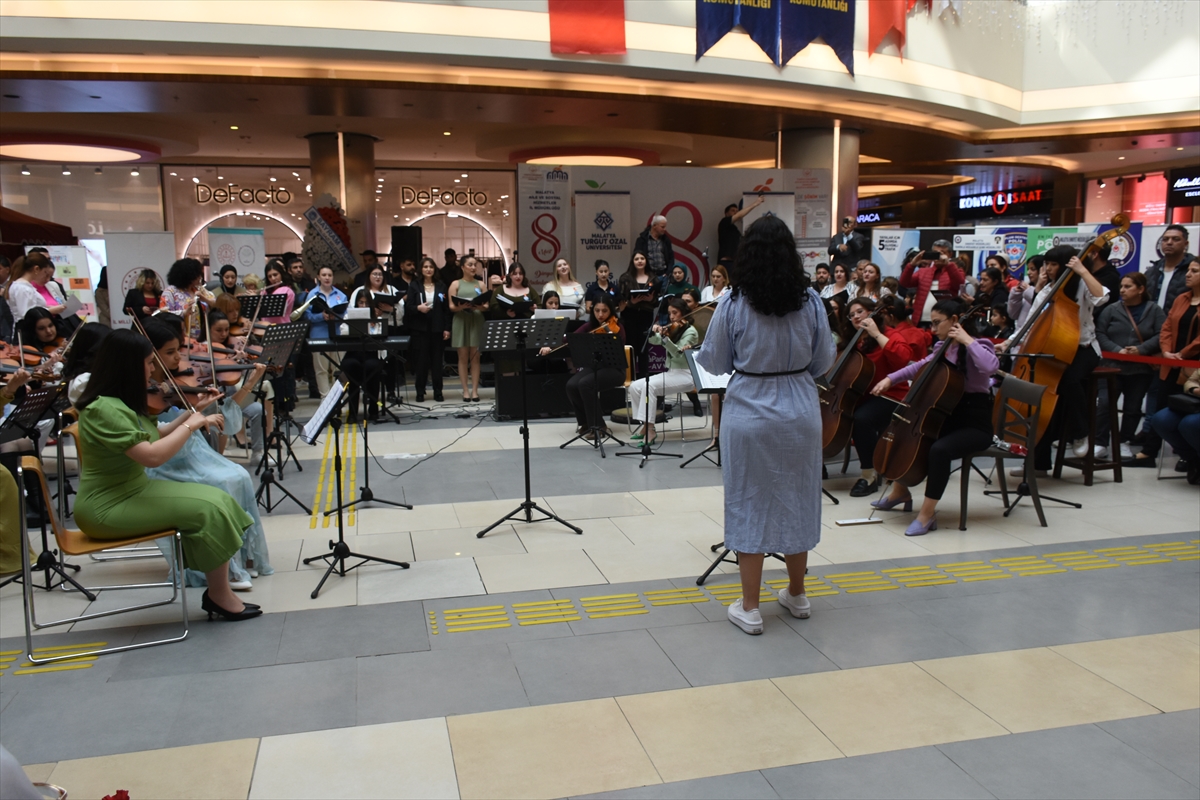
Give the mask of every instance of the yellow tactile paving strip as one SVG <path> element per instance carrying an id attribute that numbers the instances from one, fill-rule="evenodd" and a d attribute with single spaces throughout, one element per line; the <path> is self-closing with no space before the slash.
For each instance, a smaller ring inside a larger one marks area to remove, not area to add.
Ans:
<path id="1" fill-rule="evenodd" d="M 78 670 L 90 668 L 98 657 L 83 655 L 77 658 L 68 659 L 47 665 L 37 665 L 31 662 L 19 660 L 26 654 L 21 650 L 12 650 L 8 651 L 0 651 L 0 675 L 27 675 Z M 107 642 L 86 643 L 35 648 L 33 652 L 38 657 L 58 656 L 87 653 L 106 646 Z M 13 667 L 12 671 L 7 671 Z"/>
<path id="2" fill-rule="evenodd" d="M 336 515 L 325 516 L 325 512 L 337 506 L 335 490 L 336 472 L 334 466 L 335 453 L 332 436 L 326 436 L 312 506 L 312 513 L 309 524 L 309 529 L 336 527 Z M 342 423 L 340 444 L 343 484 L 342 490 L 343 502 L 348 502 L 355 497 L 358 459 L 359 424 Z M 352 528 L 357 524 L 356 515 L 357 506 L 353 506 L 345 512 L 344 521 L 346 526 Z"/>
<path id="3" fill-rule="evenodd" d="M 1039 555 L 944 563 L 935 565 L 833 573 L 806 577 L 806 594 L 811 598 L 842 594 L 854 594 L 1040 576 L 1200 559 L 1200 540 L 1048 553 Z M 576 603 L 568 599 L 515 604 L 511 607 L 500 604 L 429 612 L 431 634 L 457 633 L 567 622 L 649 614 L 654 607 L 700 604 L 712 601 L 728 606 L 742 595 L 740 582 L 584 597 Z M 789 582 L 785 579 L 766 581 L 760 592 L 760 603 L 773 601 L 777 591 Z"/>

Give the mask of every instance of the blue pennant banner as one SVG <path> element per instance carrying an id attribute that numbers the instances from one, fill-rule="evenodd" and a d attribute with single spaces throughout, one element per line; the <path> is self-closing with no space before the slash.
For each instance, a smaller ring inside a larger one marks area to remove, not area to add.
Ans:
<path id="1" fill-rule="evenodd" d="M 696 0 L 696 59 L 698 60 L 734 27 L 737 8 L 736 0 Z"/>
<path id="2" fill-rule="evenodd" d="M 836 55 L 852 75 L 854 74 L 853 51 L 853 41 L 855 26 L 855 0 L 780 0 L 782 18 L 780 28 L 782 44 L 781 64 L 785 64 L 815 39 L 820 38 L 833 49 Z"/>
<path id="3" fill-rule="evenodd" d="M 697 60 L 714 46 L 722 37 L 736 26 L 741 26 L 751 38 L 776 65 L 780 64 L 780 4 L 786 0 L 696 0 L 696 10 Z"/>

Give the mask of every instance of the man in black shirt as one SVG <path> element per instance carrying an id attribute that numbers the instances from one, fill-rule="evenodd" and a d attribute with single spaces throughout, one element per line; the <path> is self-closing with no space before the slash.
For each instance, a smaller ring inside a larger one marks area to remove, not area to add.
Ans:
<path id="1" fill-rule="evenodd" d="M 444 252 L 444 264 L 439 271 L 439 278 L 444 285 L 448 287 L 452 282 L 462 277 L 462 270 L 458 263 L 457 255 L 455 250 L 451 248 L 447 248 Z"/>
<path id="2" fill-rule="evenodd" d="M 856 223 L 854 218 L 848 216 L 843 218 L 840 233 L 832 238 L 828 251 L 831 258 L 830 263 L 831 269 L 841 263 L 849 273 L 862 260 L 870 258 L 870 241 L 861 234 L 855 231 Z"/>
<path id="3" fill-rule="evenodd" d="M 1121 276 L 1116 267 L 1109 260 L 1112 250 L 1112 244 L 1106 244 L 1092 259 L 1088 267 L 1095 278 L 1109 290 L 1109 303 L 1119 302 L 1120 292 Z M 1097 321 L 1104 306 L 1095 309 L 1095 317 Z"/>
<path id="4" fill-rule="evenodd" d="M 741 233 L 736 223 L 742 219 L 752 210 L 764 202 L 764 197 L 760 194 L 758 199 L 754 203 L 740 210 L 738 204 L 730 204 L 725 209 L 724 216 L 718 225 L 718 262 L 729 268 L 733 264 L 740 241 Z"/>

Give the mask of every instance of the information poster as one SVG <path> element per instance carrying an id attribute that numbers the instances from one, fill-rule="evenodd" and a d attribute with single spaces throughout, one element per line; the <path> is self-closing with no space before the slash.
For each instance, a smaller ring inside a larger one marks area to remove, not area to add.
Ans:
<path id="1" fill-rule="evenodd" d="M 250 272 L 261 274 L 266 264 L 266 249 L 263 229 L 208 227 L 207 231 L 209 250 L 209 268 L 213 278 L 225 265 L 233 265 L 241 275 Z"/>
<path id="2" fill-rule="evenodd" d="M 920 237 L 919 231 L 898 229 L 875 229 L 870 232 L 872 239 L 872 261 L 880 267 L 882 276 L 900 277 L 906 254 L 911 250 L 918 249 Z"/>
<path id="3" fill-rule="evenodd" d="M 750 210 L 742 220 L 743 231 L 759 218 L 769 216 L 777 217 L 784 221 L 790 231 L 795 235 L 795 195 L 789 192 L 774 192 L 761 194 L 762 203 Z M 747 207 L 759 200 L 759 194 L 745 193 L 743 197 L 743 208 Z"/>
<path id="4" fill-rule="evenodd" d="M 566 244 L 572 241 L 569 210 L 571 186 L 571 174 L 560 166 L 520 164 L 518 168 L 518 248 L 517 259 L 525 268 L 529 284 L 539 288 L 553 276 L 553 264 L 559 257 L 571 257 Z"/>

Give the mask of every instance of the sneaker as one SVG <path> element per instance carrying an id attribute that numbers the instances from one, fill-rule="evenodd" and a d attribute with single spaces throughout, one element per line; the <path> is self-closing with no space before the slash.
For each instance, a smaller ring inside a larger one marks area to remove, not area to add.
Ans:
<path id="1" fill-rule="evenodd" d="M 1081 458 L 1086 456 L 1088 451 L 1088 441 L 1086 437 L 1076 440 L 1071 444 L 1072 450 L 1075 456 Z"/>
<path id="2" fill-rule="evenodd" d="M 790 595 L 788 588 L 785 586 L 779 590 L 778 595 L 780 605 L 787 609 L 793 617 L 801 619 L 806 619 L 810 617 L 811 611 L 811 606 L 806 594 L 795 596 Z"/>
<path id="3" fill-rule="evenodd" d="M 1135 454 L 1129 443 L 1122 443 L 1120 446 L 1120 455 L 1122 460 L 1133 458 Z"/>
<path id="4" fill-rule="evenodd" d="M 763 632 L 763 620 L 758 608 L 748 611 L 744 610 L 742 606 L 742 600 L 740 597 L 728 607 L 728 619 L 747 634 L 758 635 Z"/>
<path id="5" fill-rule="evenodd" d="M 1178 473 L 1188 473 L 1192 468 L 1191 464 L 1186 459 L 1181 457 L 1177 461 L 1177 462 L 1173 470 Z"/>
<path id="6" fill-rule="evenodd" d="M 250 580 L 245 580 L 243 581 L 230 581 L 229 586 L 234 591 L 249 591 L 253 588 Z"/>
<path id="7" fill-rule="evenodd" d="M 1093 451 L 1094 460 L 1107 460 L 1109 455 L 1109 451 L 1108 447 L 1097 445 Z"/>

